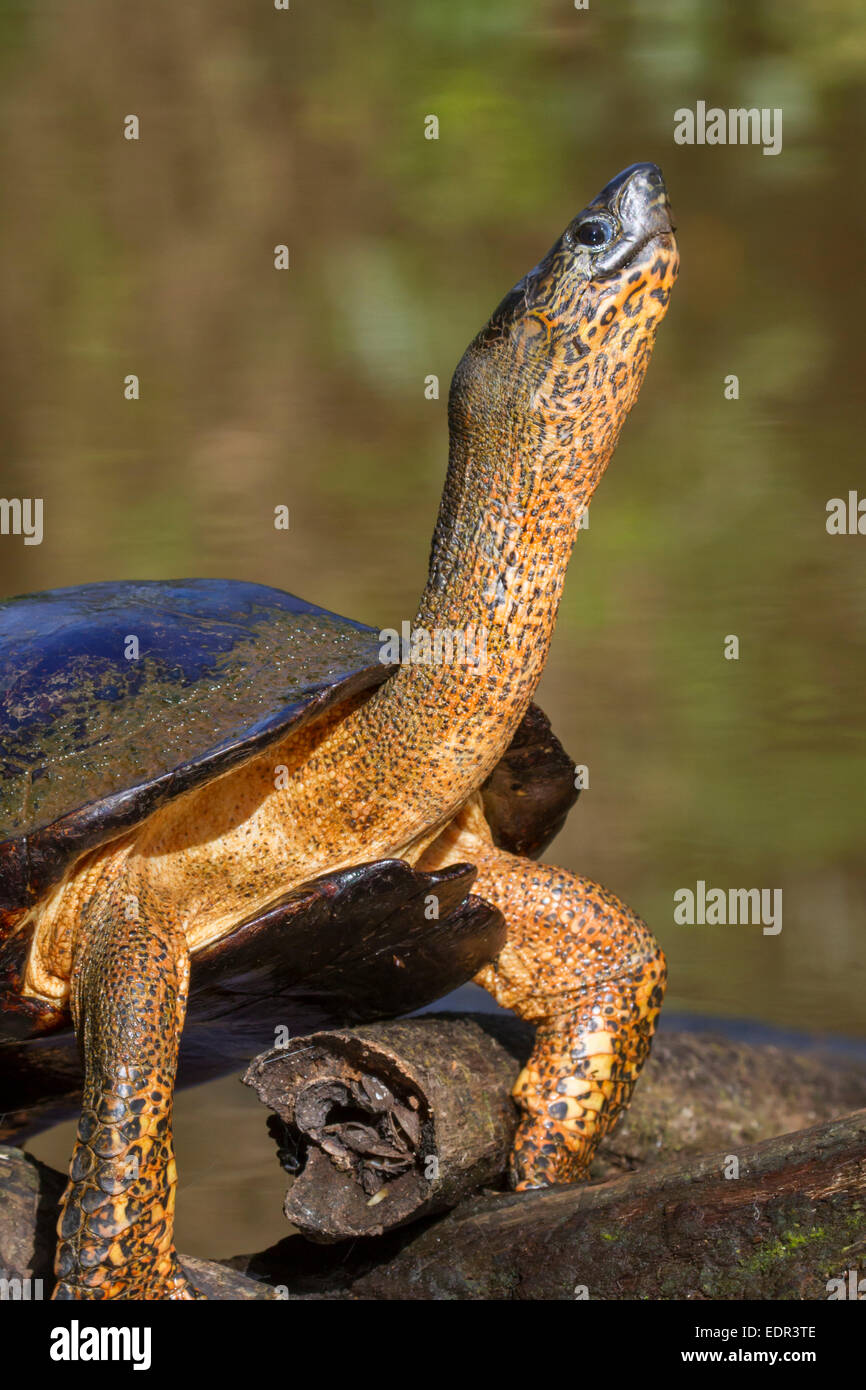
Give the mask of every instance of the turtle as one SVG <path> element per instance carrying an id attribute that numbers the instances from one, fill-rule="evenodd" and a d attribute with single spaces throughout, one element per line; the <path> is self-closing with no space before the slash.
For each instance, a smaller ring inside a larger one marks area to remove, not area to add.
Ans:
<path id="1" fill-rule="evenodd" d="M 378 630 L 262 584 L 214 579 L 99 583 L 12 598 L 0 604 L 2 787 L 0 791 L 0 1056 L 22 1106 L 69 1082 L 75 1068 L 62 1049 L 74 1041 L 80 1058 L 81 1112 L 57 1229 L 54 1299 L 193 1299 L 201 1296 L 179 1259 L 172 1239 L 176 1175 L 170 1118 L 182 1035 L 205 1029 L 211 1041 L 238 1023 L 352 1021 L 407 1013 L 471 978 L 536 1028 L 535 1047 L 512 1092 L 521 1115 L 510 1159 L 509 1182 L 517 1191 L 585 1180 L 597 1145 L 624 1109 L 649 1050 L 666 986 L 665 956 L 646 924 L 610 890 L 538 859 L 576 800 L 574 767 L 532 700 L 545 663 L 573 542 L 640 388 L 679 267 L 665 179 L 654 163 L 624 169 L 571 221 L 549 251 L 506 295 L 456 366 L 448 398 L 449 460 L 424 589 L 413 623 Z"/>

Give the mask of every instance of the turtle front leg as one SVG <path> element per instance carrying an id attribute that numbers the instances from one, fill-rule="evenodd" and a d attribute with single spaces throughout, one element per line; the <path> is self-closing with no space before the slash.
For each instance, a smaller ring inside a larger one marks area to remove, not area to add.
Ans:
<path id="1" fill-rule="evenodd" d="M 85 1071 L 82 1111 L 58 1224 L 55 1299 L 192 1299 L 201 1297 L 185 1277 L 172 1244 L 176 1173 L 171 1129 L 173 1089 L 189 979 L 189 957 L 185 935 L 172 923 L 142 914 L 137 899 L 128 898 L 120 911 L 115 899 L 111 906 L 87 909 L 72 979 L 72 1013 Z"/>
<path id="2" fill-rule="evenodd" d="M 534 1049 L 512 1092 L 523 1114 L 512 1150 L 509 1179 L 518 1190 L 585 1179 L 600 1140 L 612 1129 L 627 1103 L 650 1048 L 664 993 L 666 974 L 664 955 L 643 921 L 617 898 L 596 883 L 565 871 L 506 853 L 493 845 L 478 799 L 471 802 L 420 863 L 427 868 L 466 857 L 478 865 L 478 877 L 472 891 L 500 909 L 508 923 L 508 939 L 498 959 L 474 977 L 499 1003 L 538 1025 Z"/>

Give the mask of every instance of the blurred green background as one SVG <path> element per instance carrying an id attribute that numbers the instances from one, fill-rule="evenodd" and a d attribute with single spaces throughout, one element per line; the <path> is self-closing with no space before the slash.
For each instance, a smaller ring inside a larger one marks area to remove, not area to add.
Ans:
<path id="1" fill-rule="evenodd" d="M 826 501 L 865 484 L 863 463 L 866 15 L 859 0 L 756 0 L 748 6 L 701 0 L 592 1 L 587 12 L 564 0 L 293 1 L 289 13 L 239 0 L 153 0 L 146 8 L 80 0 L 76 7 L 1 3 L 0 438 L 3 495 L 45 498 L 45 541 L 38 548 L 0 537 L 0 589 L 5 594 L 103 579 L 230 576 L 270 583 L 379 626 L 413 616 L 447 459 L 446 384 L 463 349 L 509 287 L 544 253 L 570 218 L 623 165 L 648 158 L 662 164 L 671 193 L 684 266 L 643 392 L 578 544 L 539 701 L 591 783 L 549 857 L 607 883 L 647 918 L 669 954 L 670 1008 L 853 1036 L 866 1034 L 864 940 L 866 537 L 827 535 Z M 181 1248 L 220 1254 L 277 1238 L 275 1194 L 283 1183 L 264 1140 L 261 1109 L 232 1082 L 178 1098 Z M 783 152 L 674 144 L 674 110 L 698 102 L 783 109 Z M 710 886 L 783 889 L 784 928 L 675 926 L 672 894 L 701 878 Z M 215 1146 L 219 1129 L 250 1180 L 245 1201 L 223 1200 L 217 1237 L 208 1174 L 228 1192 L 236 1178 Z M 66 1126 L 50 1146 L 32 1146 L 60 1163 L 69 1147 Z M 273 246 L 288 243 L 292 269 L 274 271 Z M 291 507 L 291 531 L 273 530 L 276 504 Z M 123 377 L 140 376 L 141 400 L 124 401 Z M 740 661 L 723 659 L 725 635 L 739 635 Z M 142 122 L 139 142 L 122 138 L 128 113 Z M 440 376 L 441 400 L 424 399 L 427 374 Z M 439 116 L 439 141 L 424 140 L 425 115 Z M 723 397 L 728 373 L 740 377 L 740 400 Z"/>

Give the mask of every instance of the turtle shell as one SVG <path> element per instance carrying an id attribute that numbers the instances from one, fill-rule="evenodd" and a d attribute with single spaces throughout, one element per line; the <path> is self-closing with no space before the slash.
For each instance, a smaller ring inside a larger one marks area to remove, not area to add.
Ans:
<path id="1" fill-rule="evenodd" d="M 129 830 L 168 801 L 226 772 L 334 703 L 382 683 L 393 668 L 381 663 L 379 632 L 272 588 L 235 581 L 197 579 L 172 582 L 104 583 L 25 596 L 0 603 L 0 1028 L 7 1038 L 34 1039 L 69 1027 L 66 1009 L 22 996 L 21 985 L 32 930 L 22 919 L 81 854 Z M 448 914 L 435 930 L 418 907 L 440 881 L 391 860 L 316 879 L 194 956 L 189 1018 L 238 1017 L 241 993 L 257 980 L 241 1011 L 251 1018 L 279 993 L 293 1020 L 386 1016 L 428 1001 L 474 974 L 502 945 L 500 914 L 469 895 L 472 867 L 450 882 Z M 574 770 L 541 711 L 531 706 L 509 749 L 482 789 L 494 839 L 512 852 L 534 855 L 555 835 L 575 798 Z M 396 971 L 361 969 L 364 958 L 372 962 L 397 959 Z M 13 1058 L 4 1050 L 7 1075 Z"/>
<path id="2" fill-rule="evenodd" d="M 393 668 L 381 662 L 379 632 L 273 588 L 236 581 L 195 579 L 173 582 L 103 583 L 24 596 L 0 604 L 0 912 L 28 907 L 40 899 L 80 854 L 125 832 L 173 798 L 231 769 L 330 705 L 382 682 Z M 485 787 L 485 799 L 503 847 L 522 853 L 537 853 L 558 828 L 574 798 L 573 769 L 540 711 L 531 707 L 509 750 Z"/>
<path id="3" fill-rule="evenodd" d="M 0 605 L 0 911 L 32 905 L 59 879 L 70 861 L 137 824 L 169 800 L 225 772 L 327 706 L 384 680 L 390 668 L 380 663 L 378 632 L 272 588 L 234 581 L 197 579 L 174 582 L 103 583 L 13 598 Z"/>

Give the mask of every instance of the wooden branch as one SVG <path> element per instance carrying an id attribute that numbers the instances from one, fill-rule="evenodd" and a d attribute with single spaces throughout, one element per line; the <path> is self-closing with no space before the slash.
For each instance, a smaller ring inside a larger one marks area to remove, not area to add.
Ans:
<path id="1" fill-rule="evenodd" d="M 285 1167 L 303 1166 L 287 1195 L 285 1216 L 310 1239 L 324 1241 L 375 1235 L 457 1204 L 464 1195 L 501 1180 L 518 1118 L 509 1091 L 532 1041 L 532 1030 L 522 1026 L 486 1029 L 470 1018 L 446 1016 L 314 1033 L 256 1058 L 243 1078 L 278 1117 L 270 1125 Z"/>
<path id="2" fill-rule="evenodd" d="M 301 1168 L 286 1199 L 285 1216 L 310 1239 L 324 1241 L 375 1235 L 455 1205 L 480 1188 L 501 1186 L 518 1115 L 508 1095 L 532 1044 L 533 1030 L 515 1019 L 492 1016 L 427 1016 L 399 1022 L 311 1034 L 254 1060 L 244 1078 L 278 1117 L 271 1125 L 283 1163 L 291 1170 Z M 773 1047 L 758 1048 L 692 1035 L 661 1036 L 625 1118 L 601 1152 L 591 1175 L 597 1181 L 686 1154 L 707 1153 L 722 1145 L 737 1146 L 801 1128 L 866 1104 L 866 1072 L 798 1056 Z"/>
<path id="3" fill-rule="evenodd" d="M 739 1178 L 725 1177 L 731 1159 L 725 1153 L 624 1178 L 593 1188 L 567 1188 L 479 1199 L 417 1237 L 394 1261 L 365 1275 L 351 1289 L 356 1297 L 565 1299 L 583 1295 L 595 1299 L 650 1298 L 768 1299 L 827 1298 L 827 1281 L 846 1272 L 854 1245 L 866 1237 L 866 1110 L 825 1125 L 744 1148 L 738 1156 Z"/>
<path id="4" fill-rule="evenodd" d="M 325 1225 L 332 1240 L 334 1223 L 327 1204 L 337 1193 L 336 1218 L 369 1210 L 384 1225 L 381 1209 L 425 1218 L 378 1236 L 316 1245 L 296 1234 L 261 1253 L 220 1263 L 182 1258 L 195 1282 L 212 1298 L 557 1299 L 826 1299 L 828 1282 L 864 1265 L 866 1250 L 866 1075 L 850 1066 L 694 1036 L 662 1035 L 624 1123 L 609 1141 L 596 1169 L 613 1180 L 522 1194 L 488 1191 L 466 1198 L 446 1216 L 432 1216 L 431 1192 L 418 1187 L 417 1157 L 440 1160 L 439 1200 L 453 1201 L 485 1172 L 501 1172 L 515 1117 L 503 1099 L 529 1042 L 529 1032 L 507 1018 L 430 1016 L 338 1035 L 339 1046 L 286 1059 L 301 1081 L 295 1088 L 307 1137 L 317 1131 L 322 1194 L 308 1186 L 306 1211 Z M 0 1278 L 43 1279 L 46 1298 L 51 1291 L 57 1203 L 66 1179 L 19 1150 L 0 1147 Z M 367 1081 L 360 1113 L 333 1112 L 333 1097 L 315 1087 L 329 1084 L 337 1058 L 340 1083 Z M 395 1189 L 368 1210 L 362 1166 Z M 391 1139 L 383 1154 L 359 1131 L 383 1125 Z M 320 1146 L 334 1122 L 340 1166 Z M 857 1112 L 827 1122 L 827 1115 L 854 1104 Z M 420 1138 L 407 1114 L 399 1125 L 398 1107 L 417 1117 Z M 795 1127 L 795 1132 L 767 1139 L 774 1127 Z M 387 1084 L 391 1099 L 375 1088 Z"/>
<path id="5" fill-rule="evenodd" d="M 288 1287 L 301 1296 L 362 1299 L 572 1300 L 671 1299 L 827 1299 L 830 1279 L 848 1280 L 848 1269 L 862 1265 L 866 1240 L 866 1110 L 838 1120 L 739 1150 L 737 1178 L 728 1153 L 648 1169 L 596 1186 L 570 1186 L 517 1194 L 487 1194 L 465 1203 L 442 1219 L 350 1246 L 314 1247 L 297 1235 L 258 1256 L 231 1261 L 235 1268 Z"/>

